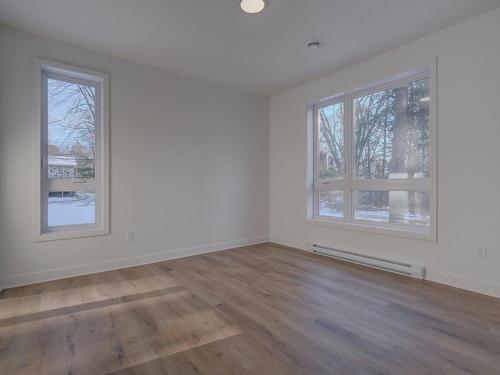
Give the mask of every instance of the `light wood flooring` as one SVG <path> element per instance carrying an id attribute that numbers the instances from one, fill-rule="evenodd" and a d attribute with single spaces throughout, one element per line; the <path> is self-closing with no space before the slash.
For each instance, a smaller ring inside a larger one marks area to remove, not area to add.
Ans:
<path id="1" fill-rule="evenodd" d="M 6 290 L 0 296 L 0 374 L 246 374 L 387 374 L 408 375 L 454 374 L 461 375 L 482 374 L 489 375 L 500 374 L 500 300 L 435 284 L 405 278 L 270 244 L 259 245 Z"/>

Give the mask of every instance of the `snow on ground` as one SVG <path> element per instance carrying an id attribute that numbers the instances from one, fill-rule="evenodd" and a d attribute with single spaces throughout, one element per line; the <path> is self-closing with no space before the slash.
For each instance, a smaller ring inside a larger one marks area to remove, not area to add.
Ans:
<path id="1" fill-rule="evenodd" d="M 390 214 L 389 209 L 386 210 L 355 210 L 355 219 L 362 220 L 366 220 L 390 223 Z M 404 216 L 404 220 L 396 222 L 393 220 L 393 224 L 403 224 L 430 225 L 430 221 L 429 216 L 412 214 L 410 212 L 406 212 Z M 320 209 L 320 214 L 323 216 L 342 217 L 342 206 L 338 207 L 325 203 L 321 202 Z"/>
<path id="2" fill-rule="evenodd" d="M 78 224 L 90 224 L 95 223 L 95 194 L 91 193 L 83 193 L 71 198 L 67 197 L 63 198 L 49 198 L 48 205 L 48 226 L 54 226 Z"/>

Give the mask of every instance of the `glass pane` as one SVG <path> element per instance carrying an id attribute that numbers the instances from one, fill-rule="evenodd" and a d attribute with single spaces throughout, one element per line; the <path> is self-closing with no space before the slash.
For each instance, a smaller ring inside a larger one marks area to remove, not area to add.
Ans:
<path id="1" fill-rule="evenodd" d="M 403 191 L 354 191 L 354 218 L 357 220 L 365 220 L 389 223 L 390 224 L 399 224 L 430 227 L 430 196 L 428 192 Z"/>
<path id="2" fill-rule="evenodd" d="M 339 103 L 333 105 L 318 109 L 319 131 L 318 164 L 319 178 L 324 179 L 342 179 L 344 172 L 344 159 L 343 155 L 344 149 L 344 107 L 343 103 Z"/>
<path id="3" fill-rule="evenodd" d="M 66 192 L 48 192 L 48 226 L 74 225 L 77 224 L 94 224 L 96 221 L 96 206 L 95 199 L 96 197 L 94 192 L 64 191 Z"/>
<path id="4" fill-rule="evenodd" d="M 338 218 L 343 218 L 343 191 L 323 191 L 319 190 L 319 216 L 326 216 Z"/>
<path id="5" fill-rule="evenodd" d="M 423 79 L 399 88 L 389 89 L 373 93 L 354 99 L 353 103 L 354 141 L 354 177 L 365 179 L 378 178 L 418 178 L 430 176 L 429 115 L 430 111 L 429 80 Z"/>
<path id="6" fill-rule="evenodd" d="M 48 141 L 48 177 L 65 179 L 80 178 L 95 178 L 95 148 L 96 116 L 96 92 L 95 87 L 48 78 L 47 85 Z"/>

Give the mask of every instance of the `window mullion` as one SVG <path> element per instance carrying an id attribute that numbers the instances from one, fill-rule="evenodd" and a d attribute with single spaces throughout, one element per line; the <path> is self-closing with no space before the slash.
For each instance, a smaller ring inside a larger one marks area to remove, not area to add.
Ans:
<path id="1" fill-rule="evenodd" d="M 352 183 L 353 167 L 353 124 L 352 117 L 353 119 L 352 97 L 346 97 L 344 104 L 345 111 L 344 112 L 344 150 L 345 170 L 344 174 L 345 178 L 344 195 L 344 220 L 348 222 L 352 221 L 353 215 Z"/>
<path id="2" fill-rule="evenodd" d="M 97 187 L 96 181 L 93 179 L 56 179 L 47 179 L 47 189 L 50 193 L 50 191 L 96 191 Z"/>
<path id="3" fill-rule="evenodd" d="M 418 179 L 354 179 L 351 184 L 352 189 L 356 190 L 367 191 L 428 191 L 430 188 L 430 178 L 420 178 Z"/>
<path id="4" fill-rule="evenodd" d="M 344 190 L 346 186 L 346 185 L 344 180 L 337 180 L 321 181 L 321 180 L 317 182 L 315 186 L 315 190 Z"/>

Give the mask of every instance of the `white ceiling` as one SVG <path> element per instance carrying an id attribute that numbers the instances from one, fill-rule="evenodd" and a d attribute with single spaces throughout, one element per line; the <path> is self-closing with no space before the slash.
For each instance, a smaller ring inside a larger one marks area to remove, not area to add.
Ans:
<path id="1" fill-rule="evenodd" d="M 155 66 L 196 78 L 264 95 L 275 94 L 309 80 L 372 56 L 386 50 L 500 6 L 500 0 L 269 0 L 267 8 L 259 15 L 247 15 L 240 10 L 238 0 L 0 0 L 0 22 L 66 42 L 130 60 Z M 313 50 L 305 48 L 306 40 L 321 40 L 324 45 L 319 49 Z"/>

